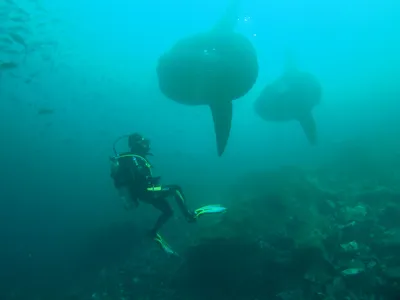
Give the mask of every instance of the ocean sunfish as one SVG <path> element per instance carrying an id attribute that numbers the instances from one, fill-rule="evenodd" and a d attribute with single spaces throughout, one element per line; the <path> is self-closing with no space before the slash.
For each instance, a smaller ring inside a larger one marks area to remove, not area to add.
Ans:
<path id="1" fill-rule="evenodd" d="M 254 108 L 256 112 L 263 120 L 267 121 L 278 122 L 295 120 L 299 121 L 308 140 L 313 145 L 317 143 L 317 133 L 316 124 L 312 112 L 314 107 L 320 103 L 322 92 L 321 85 L 315 76 L 309 73 L 298 70 L 294 62 L 292 55 L 288 52 L 286 60 L 286 66 L 284 74 L 275 81 L 265 87 L 254 103 Z"/>
<path id="2" fill-rule="evenodd" d="M 211 30 L 193 35 L 179 40 L 166 52 L 159 58 L 157 68 L 158 81 L 161 92 L 169 99 L 185 105 L 208 105 L 212 113 L 219 157 L 223 154 L 229 138 L 232 120 L 232 101 L 243 97 L 254 85 L 258 76 L 258 62 L 255 48 L 247 37 L 234 31 L 237 20 L 238 0 L 231 0 L 231 4 L 228 9 L 226 14 Z"/>

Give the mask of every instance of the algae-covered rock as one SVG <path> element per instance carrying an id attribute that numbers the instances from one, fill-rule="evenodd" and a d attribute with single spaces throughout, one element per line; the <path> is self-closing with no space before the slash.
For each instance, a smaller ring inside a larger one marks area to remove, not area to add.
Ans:
<path id="1" fill-rule="evenodd" d="M 206 220 L 200 224 L 196 233 L 192 240 L 192 244 L 185 256 L 185 260 L 174 281 L 175 286 L 186 296 L 203 298 L 212 294 L 245 299 L 266 298 L 275 296 L 289 288 L 293 290 L 301 289 L 306 281 L 315 284 L 324 284 L 332 280 L 337 273 L 329 258 L 330 256 L 326 248 L 328 237 L 334 229 L 331 219 L 321 215 L 317 203 L 326 200 L 325 193 L 306 180 L 302 173 L 286 167 L 278 171 L 254 175 L 243 181 L 237 191 L 230 191 L 232 200 L 226 213 L 214 222 Z"/>
<path id="2" fill-rule="evenodd" d="M 400 284 L 400 266 L 394 266 L 396 267 L 391 267 L 387 268 L 383 271 L 383 275 L 387 278 L 389 279 L 398 281 Z"/>
<path id="3" fill-rule="evenodd" d="M 248 240 L 232 239 L 211 239 L 200 244 L 190 247 L 185 255 L 185 261 L 174 280 L 173 286 L 180 292 L 182 296 L 189 296 L 196 299 L 227 297 L 245 297 L 253 294 L 256 297 L 265 284 L 263 274 L 268 265 L 266 261 L 267 256 L 257 243 Z M 274 289 L 273 284 L 270 288 Z"/>

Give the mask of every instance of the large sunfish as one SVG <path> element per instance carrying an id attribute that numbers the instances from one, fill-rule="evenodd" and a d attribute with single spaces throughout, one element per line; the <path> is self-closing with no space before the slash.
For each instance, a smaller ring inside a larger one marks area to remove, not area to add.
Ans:
<path id="1" fill-rule="evenodd" d="M 314 107 L 320 103 L 322 92 L 321 85 L 315 76 L 307 72 L 300 71 L 295 64 L 291 54 L 287 53 L 285 70 L 282 76 L 264 88 L 254 104 L 254 108 L 256 112 L 263 120 L 276 122 L 296 120 L 300 123 L 307 138 L 310 144 L 317 144 L 317 133 L 316 124 L 312 112 Z"/>
<path id="2" fill-rule="evenodd" d="M 161 92 L 168 98 L 179 103 L 187 105 L 208 105 L 212 113 L 219 157 L 223 154 L 230 134 L 232 119 L 232 101 L 241 98 L 252 88 L 258 77 L 258 63 L 256 51 L 249 39 L 243 35 L 234 31 L 237 20 L 238 0 L 231 0 L 226 14 L 211 30 L 193 35 L 179 40 L 166 52 L 159 58 L 157 68 L 158 81 Z"/>

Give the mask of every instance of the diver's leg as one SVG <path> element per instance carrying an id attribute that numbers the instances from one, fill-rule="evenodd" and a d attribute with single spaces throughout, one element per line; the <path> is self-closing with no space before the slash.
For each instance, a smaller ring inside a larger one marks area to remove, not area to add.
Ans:
<path id="1" fill-rule="evenodd" d="M 166 188 L 168 188 L 170 192 L 174 197 L 182 213 L 188 222 L 192 222 L 196 221 L 195 215 L 192 211 L 188 209 L 186 202 L 186 199 L 184 195 L 183 191 L 181 187 L 177 185 L 167 185 Z"/>
<path id="2" fill-rule="evenodd" d="M 155 225 L 151 231 L 152 236 L 156 236 L 158 232 L 167 221 L 173 216 L 173 212 L 172 208 L 168 202 L 167 202 L 166 198 L 162 197 L 163 198 L 158 198 L 154 199 L 151 203 L 154 207 L 161 211 L 162 213 L 159 217 Z"/>

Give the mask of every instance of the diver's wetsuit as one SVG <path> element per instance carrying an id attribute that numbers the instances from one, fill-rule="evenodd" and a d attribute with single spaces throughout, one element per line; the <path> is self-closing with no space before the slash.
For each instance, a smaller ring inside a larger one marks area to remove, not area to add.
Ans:
<path id="1" fill-rule="evenodd" d="M 189 211 L 186 205 L 182 189 L 176 185 L 159 185 L 160 177 L 153 177 L 151 171 L 151 166 L 144 157 L 136 155 L 133 153 L 124 153 L 119 155 L 118 160 L 119 164 L 117 170 L 110 175 L 114 180 L 114 184 L 117 189 L 126 188 L 132 201 L 138 204 L 138 200 L 151 204 L 162 212 L 162 214 L 158 219 L 152 231 L 152 234 L 156 234 L 159 230 L 168 220 L 173 214 L 172 208 L 168 202 L 166 197 L 173 196 L 182 212 L 188 222 L 192 222 L 196 220 L 193 213 Z"/>

